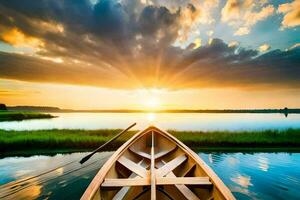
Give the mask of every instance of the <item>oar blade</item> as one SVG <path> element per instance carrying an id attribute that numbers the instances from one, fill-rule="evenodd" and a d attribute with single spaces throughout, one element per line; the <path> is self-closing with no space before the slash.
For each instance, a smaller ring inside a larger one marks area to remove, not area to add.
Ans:
<path id="1" fill-rule="evenodd" d="M 93 156 L 93 153 L 90 154 L 86 156 L 80 160 L 80 164 L 82 164 L 86 162 L 88 160 Z"/>

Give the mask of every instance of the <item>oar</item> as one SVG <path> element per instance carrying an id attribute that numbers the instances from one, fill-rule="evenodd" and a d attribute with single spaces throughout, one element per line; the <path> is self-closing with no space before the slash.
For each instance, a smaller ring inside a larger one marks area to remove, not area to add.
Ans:
<path id="1" fill-rule="evenodd" d="M 120 136 L 124 133 L 126 132 L 134 126 L 137 124 L 135 123 L 134 123 L 127 128 L 119 133 L 108 141 L 96 149 L 91 153 L 80 160 L 80 164 L 82 164 L 86 162 L 88 160 L 96 153 L 101 149 L 111 142 L 118 138 Z"/>

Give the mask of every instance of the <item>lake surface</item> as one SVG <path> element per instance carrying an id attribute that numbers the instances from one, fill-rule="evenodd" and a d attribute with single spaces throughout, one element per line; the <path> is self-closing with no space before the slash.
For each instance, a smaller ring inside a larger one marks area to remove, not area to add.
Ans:
<path id="1" fill-rule="evenodd" d="M 235 114 L 221 114 L 199 113 L 52 113 L 58 118 L 46 119 L 41 119 L 6 122 L 0 122 L 0 129 L 13 130 L 27 130 L 50 129 L 83 129 L 124 128 L 133 122 L 137 122 L 135 129 L 142 129 L 151 124 L 158 126 L 165 129 L 190 130 L 251 130 L 274 129 L 300 128 L 300 114 L 291 114 L 286 117 L 282 114 L 247 114 L 243 113 Z"/>
<path id="2" fill-rule="evenodd" d="M 0 189 L 0 199 L 6 198 L 17 199 L 79 199 L 87 186 L 99 169 L 112 153 L 110 152 L 103 152 L 97 154 L 82 166 L 77 161 L 87 153 L 58 154 L 54 156 L 9 157 L 0 159 Z M 222 153 L 206 153 L 198 152 L 198 155 L 213 169 L 229 188 L 237 199 L 247 200 L 248 199 L 262 199 L 266 200 L 285 199 L 300 199 L 300 153 Z M 49 169 L 56 169 L 51 172 L 35 178 L 35 176 Z M 3 184 L 21 179 L 26 181 L 8 185 Z M 65 165 L 67 163 L 71 163 L 58 169 L 57 166 Z M 69 162 L 76 161 L 72 163 Z"/>

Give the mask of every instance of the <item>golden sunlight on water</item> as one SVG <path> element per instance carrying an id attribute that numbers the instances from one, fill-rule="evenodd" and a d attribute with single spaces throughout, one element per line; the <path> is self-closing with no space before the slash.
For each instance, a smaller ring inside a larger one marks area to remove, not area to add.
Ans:
<path id="1" fill-rule="evenodd" d="M 149 125 L 153 125 L 155 123 L 156 117 L 156 113 L 147 113 L 147 118 Z"/>
<path id="2" fill-rule="evenodd" d="M 40 185 L 41 181 L 40 179 L 35 177 L 29 176 L 28 176 L 23 179 L 19 180 L 20 181 L 28 179 L 28 181 L 18 185 L 17 183 L 15 186 L 14 182 L 12 182 L 7 185 L 9 187 L 3 187 L 1 190 L 1 199 L 36 199 L 41 194 L 42 186 Z"/>
<path id="3" fill-rule="evenodd" d="M 232 131 L 241 130 L 258 130 L 275 129 L 296 128 L 300 128 L 300 115 L 290 115 L 287 117 L 281 114 L 228 114 L 200 113 L 161 113 L 149 110 L 147 113 L 51 113 L 57 118 L 48 119 L 28 120 L 20 121 L 0 122 L 1 129 L 10 130 L 30 130 L 53 129 L 85 129 L 89 130 L 102 129 L 108 129 L 123 128 L 134 122 L 138 123 L 135 129 L 141 130 L 148 126 L 151 123 L 163 129 L 169 129 L 184 130 L 197 131 L 201 130 L 205 131 L 210 130 L 228 130 Z"/>

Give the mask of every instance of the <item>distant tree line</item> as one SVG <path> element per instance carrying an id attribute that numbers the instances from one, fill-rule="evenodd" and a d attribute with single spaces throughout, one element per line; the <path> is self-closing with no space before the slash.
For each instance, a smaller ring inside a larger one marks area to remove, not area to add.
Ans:
<path id="1" fill-rule="evenodd" d="M 0 110 L 7 110 L 7 108 L 5 104 L 0 103 Z"/>
<path id="2" fill-rule="evenodd" d="M 16 111 L 28 111 L 45 112 L 57 112 L 62 111 L 57 107 L 41 106 L 13 106 L 9 107 L 9 110 Z"/>

